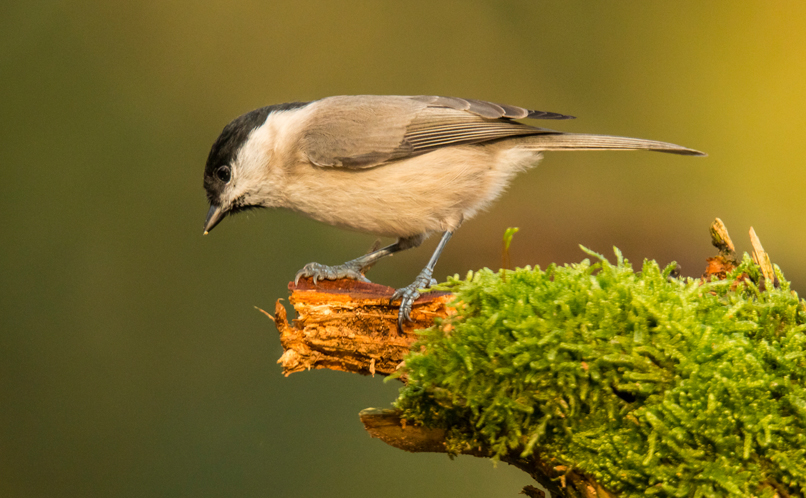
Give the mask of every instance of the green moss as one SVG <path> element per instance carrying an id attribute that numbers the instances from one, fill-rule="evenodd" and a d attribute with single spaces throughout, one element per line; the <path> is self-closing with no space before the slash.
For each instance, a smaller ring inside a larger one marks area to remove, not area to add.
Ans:
<path id="1" fill-rule="evenodd" d="M 500 456 L 517 451 L 527 458 L 535 454 L 584 470 L 606 487 L 625 496 L 773 496 L 776 489 L 799 495 L 806 494 L 806 392 L 802 378 L 806 370 L 806 304 L 792 291 L 776 266 L 780 288 L 761 291 L 757 285 L 760 271 L 748 256 L 726 281 L 703 283 L 699 280 L 670 278 L 674 265 L 661 270 L 655 261 L 646 261 L 638 274 L 616 249 L 617 264 L 586 250 L 600 261 L 537 269 L 525 268 L 498 274 L 486 269 L 468 275 L 465 281 L 455 277 L 439 287 L 456 293 L 458 314 L 421 333 L 419 344 L 406 359 L 405 371 L 410 380 L 395 403 L 409 420 L 448 429 L 449 443 L 454 449 L 483 444 Z M 741 284 L 730 286 L 741 273 L 751 275 Z"/>

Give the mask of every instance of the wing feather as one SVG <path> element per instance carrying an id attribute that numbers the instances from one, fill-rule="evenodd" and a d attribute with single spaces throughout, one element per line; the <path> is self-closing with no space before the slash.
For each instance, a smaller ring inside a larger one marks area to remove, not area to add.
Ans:
<path id="1" fill-rule="evenodd" d="M 538 119 L 567 119 L 572 117 L 554 113 L 531 110 L 515 106 L 497 104 L 478 100 L 431 96 L 355 96 L 351 97 L 331 97 L 312 103 L 308 120 L 303 127 L 305 131 L 300 141 L 300 151 L 315 165 L 325 167 L 365 168 L 378 166 L 396 160 L 426 153 L 438 148 L 455 145 L 480 143 L 510 137 L 558 133 L 551 130 L 526 125 L 512 120 L 525 118 Z"/>

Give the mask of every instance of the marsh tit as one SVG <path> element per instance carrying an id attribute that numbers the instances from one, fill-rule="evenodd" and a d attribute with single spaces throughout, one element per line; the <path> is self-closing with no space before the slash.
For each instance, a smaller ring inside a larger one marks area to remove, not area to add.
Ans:
<path id="1" fill-rule="evenodd" d="M 397 238 L 395 243 L 337 266 L 309 263 L 296 274 L 296 283 L 302 276 L 316 280 L 347 278 L 368 281 L 363 272 L 381 258 L 419 245 L 432 233 L 441 233 L 441 239 L 427 265 L 410 285 L 397 290 L 392 299 L 401 299 L 397 327 L 410 320 L 411 307 L 422 289 L 431 285 L 433 270 L 446 243 L 463 222 L 469 220 L 497 199 L 516 175 L 538 164 L 544 151 L 579 150 L 646 150 L 701 156 L 701 152 L 669 143 L 625 137 L 566 133 L 520 123 L 517 119 L 564 120 L 571 116 L 475 100 L 434 96 L 334 96 L 311 102 L 296 102 L 264 107 L 242 115 L 226 126 L 211 148 L 204 172 L 204 185 L 210 205 L 204 226 L 205 235 L 226 216 L 255 207 L 284 207 L 323 222 L 361 232 Z"/>

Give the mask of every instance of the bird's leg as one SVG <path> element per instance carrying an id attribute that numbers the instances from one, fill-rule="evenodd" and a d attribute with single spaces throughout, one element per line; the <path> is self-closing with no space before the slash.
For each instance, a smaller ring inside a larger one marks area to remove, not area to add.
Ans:
<path id="1" fill-rule="evenodd" d="M 443 233 L 442 237 L 426 267 L 421 271 L 412 284 L 396 290 L 391 300 L 401 299 L 398 318 L 398 330 L 402 333 L 402 325 L 404 321 L 411 321 L 410 314 L 414 302 L 420 295 L 419 289 L 430 287 L 432 284 L 432 276 L 434 268 L 446 244 L 453 234 L 452 230 Z"/>
<path id="2" fill-rule="evenodd" d="M 340 265 L 329 266 L 318 263 L 310 263 L 297 272 L 295 279 L 295 285 L 303 277 L 312 277 L 315 285 L 319 279 L 332 280 L 346 278 L 368 282 L 370 281 L 362 274 L 380 259 L 400 251 L 419 246 L 425 238 L 425 235 L 417 235 L 411 237 L 399 238 L 395 243 L 369 253 Z"/>

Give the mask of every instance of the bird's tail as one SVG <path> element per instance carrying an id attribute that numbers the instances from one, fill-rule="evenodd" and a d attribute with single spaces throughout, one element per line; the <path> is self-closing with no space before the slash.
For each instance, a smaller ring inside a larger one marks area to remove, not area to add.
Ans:
<path id="1" fill-rule="evenodd" d="M 598 150 L 650 150 L 684 155 L 705 156 L 705 153 L 692 149 L 669 143 L 650 140 L 615 136 L 586 134 L 559 133 L 555 134 L 541 134 L 522 138 L 522 145 L 544 151 Z"/>

